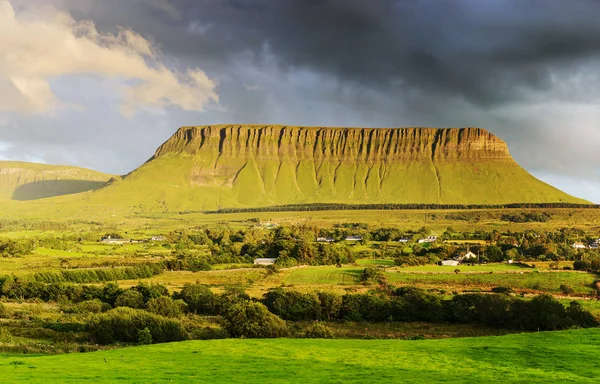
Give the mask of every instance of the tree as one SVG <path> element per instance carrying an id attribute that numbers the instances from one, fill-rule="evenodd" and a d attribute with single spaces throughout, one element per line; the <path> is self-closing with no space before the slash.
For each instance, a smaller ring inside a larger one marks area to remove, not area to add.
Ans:
<path id="1" fill-rule="evenodd" d="M 299 321 L 302 320 L 317 320 L 320 318 L 321 304 L 318 297 L 315 293 L 309 293 L 305 294 L 294 291 L 285 291 L 281 288 L 277 288 L 269 291 L 264 297 L 262 301 L 271 312 L 287 320 Z"/>
<path id="2" fill-rule="evenodd" d="M 198 284 L 192 284 L 186 283 L 180 293 L 175 295 L 175 298 L 183 300 L 188 305 L 188 311 L 198 314 L 217 314 L 219 307 L 219 297 L 214 294 L 207 286 Z"/>
<path id="3" fill-rule="evenodd" d="M 223 317 L 223 326 L 232 337 L 253 338 L 267 338 L 284 337 L 289 335 L 289 330 L 286 324 L 282 319 L 268 311 L 267 307 L 261 303 L 246 301 L 230 306 L 226 311 Z"/>
<path id="4" fill-rule="evenodd" d="M 148 327 L 143 328 L 145 329 L 138 330 L 138 342 L 143 345 L 146 344 L 152 344 L 152 337 L 151 332 Z"/>
<path id="5" fill-rule="evenodd" d="M 127 307 L 136 309 L 140 309 L 144 308 L 144 300 L 143 296 L 140 292 L 133 290 L 127 290 L 118 296 L 115 301 L 115 307 Z"/>
<path id="6" fill-rule="evenodd" d="M 489 261 L 494 262 L 500 262 L 504 260 L 504 255 L 500 247 L 493 245 L 486 247 L 486 254 Z"/>
<path id="7" fill-rule="evenodd" d="M 319 292 L 318 295 L 321 307 L 321 315 L 325 317 L 327 320 L 331 320 L 337 318 L 341 309 L 342 305 L 342 296 L 332 292 Z"/>
<path id="8" fill-rule="evenodd" d="M 168 296 L 169 294 L 167 287 L 161 284 L 150 284 L 141 282 L 136 286 L 132 288 L 132 289 L 141 293 L 143 297 L 144 302 L 147 303 L 150 299 L 155 298 L 162 296 Z"/>
<path id="9" fill-rule="evenodd" d="M 149 300 L 147 306 L 147 310 L 150 312 L 167 317 L 177 318 L 181 317 L 187 308 L 187 304 L 182 300 L 174 300 L 168 296 L 163 296 Z"/>
<path id="10" fill-rule="evenodd" d="M 375 268 L 371 267 L 366 267 L 361 274 L 361 282 L 366 283 L 367 283 L 373 280 L 378 276 L 378 272 Z"/>
<path id="11" fill-rule="evenodd" d="M 90 334 L 97 343 L 104 344 L 109 344 L 120 341 L 123 342 L 139 342 L 139 331 L 148 328 L 154 342 L 160 342 L 179 341 L 184 340 L 187 336 L 181 324 L 178 320 L 168 318 L 141 310 L 124 307 L 119 307 L 103 314 L 95 315 L 87 325 Z"/>

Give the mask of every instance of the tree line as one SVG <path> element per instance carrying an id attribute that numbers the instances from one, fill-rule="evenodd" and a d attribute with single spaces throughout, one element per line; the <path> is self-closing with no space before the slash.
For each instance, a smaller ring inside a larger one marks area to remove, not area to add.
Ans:
<path id="1" fill-rule="evenodd" d="M 314 211 L 339 210 L 451 210 L 494 209 L 522 209 L 545 208 L 549 209 L 558 208 L 589 209 L 599 209 L 600 205 L 592 204 L 564 203 L 522 203 L 500 204 L 352 204 L 330 203 L 317 203 L 313 204 L 292 204 L 261 207 L 237 208 L 223 208 L 212 211 L 181 211 L 180 214 L 200 213 L 215 214 L 261 212 Z"/>
<path id="2" fill-rule="evenodd" d="M 384 284 L 378 290 L 370 293 L 340 295 L 332 292 L 318 292 L 304 293 L 280 288 L 272 289 L 260 299 L 252 299 L 241 288 L 231 288 L 220 294 L 213 293 L 206 285 L 186 284 L 181 291 L 170 294 L 164 285 L 142 283 L 125 290 L 113 282 L 101 286 L 60 283 L 48 284 L 11 277 L 2 277 L 0 281 L 0 295 L 6 298 L 33 299 L 58 302 L 64 312 L 91 314 L 83 324 L 62 325 L 62 331 L 87 331 L 94 342 L 105 344 L 120 342 L 163 342 L 197 338 L 246 337 L 277 337 L 288 336 L 311 337 L 329 337 L 332 333 L 328 326 L 318 323 L 301 334 L 292 332 L 294 322 L 325 321 L 331 326 L 340 321 L 381 323 L 386 322 L 420 322 L 466 324 L 482 324 L 490 327 L 523 331 L 556 330 L 577 327 L 597 327 L 598 320 L 576 302 L 564 305 L 549 295 L 541 295 L 529 300 L 498 293 L 490 294 L 464 294 L 445 298 L 414 287 L 395 288 Z M 217 316 L 221 329 L 207 329 L 197 316 Z"/>

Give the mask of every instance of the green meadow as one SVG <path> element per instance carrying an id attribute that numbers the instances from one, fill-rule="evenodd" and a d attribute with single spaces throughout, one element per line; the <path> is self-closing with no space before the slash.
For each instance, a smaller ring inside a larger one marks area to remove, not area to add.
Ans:
<path id="1" fill-rule="evenodd" d="M 282 339 L 190 341 L 88 353 L 48 356 L 0 355 L 0 370 L 3 382 L 18 383 L 112 383 L 117 382 L 162 383 L 206 382 L 215 383 L 367 383 L 411 382 L 419 383 L 597 383 L 600 373 L 597 356 L 600 339 L 600 329 L 590 329 L 487 337 L 434 340 L 342 340 Z"/>

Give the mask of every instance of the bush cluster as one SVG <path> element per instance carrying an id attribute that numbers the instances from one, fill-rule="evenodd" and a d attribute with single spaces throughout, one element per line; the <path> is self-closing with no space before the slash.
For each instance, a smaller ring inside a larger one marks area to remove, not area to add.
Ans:
<path id="1" fill-rule="evenodd" d="M 569 328 L 574 326 L 585 327 L 598 326 L 598 321 L 575 301 L 566 307 L 549 295 L 542 295 L 530 300 L 521 299 L 502 294 L 469 294 L 457 295 L 446 301 L 421 289 L 401 287 L 390 294 L 348 294 L 341 296 L 331 293 L 307 294 L 279 289 L 272 290 L 264 296 L 262 301 L 271 312 L 286 320 L 339 320 L 377 322 L 396 321 L 415 321 L 465 323 L 478 323 L 497 328 L 524 330 L 552 330 Z"/>
<path id="2" fill-rule="evenodd" d="M 161 342 L 181 341 L 187 338 L 186 334 L 179 320 L 169 318 L 141 310 L 124 307 L 120 307 L 104 313 L 97 315 L 88 323 L 88 330 L 95 341 L 101 344 L 110 344 L 118 341 L 123 342 L 136 342 L 140 341 L 140 333 L 144 338 L 144 342 L 150 341 Z M 149 330 L 144 332 L 145 328 Z"/>

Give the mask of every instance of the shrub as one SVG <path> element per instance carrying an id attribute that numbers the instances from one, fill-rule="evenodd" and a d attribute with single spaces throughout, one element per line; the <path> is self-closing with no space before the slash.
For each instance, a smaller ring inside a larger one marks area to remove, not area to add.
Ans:
<path id="1" fill-rule="evenodd" d="M 583 271 L 587 271 L 591 270 L 591 264 L 589 261 L 583 260 L 575 260 L 573 264 L 573 269 Z"/>
<path id="2" fill-rule="evenodd" d="M 284 337 L 289 335 L 289 330 L 285 322 L 280 318 L 274 314 L 268 311 L 267 307 L 260 303 L 247 301 L 230 306 L 224 314 L 223 323 L 223 327 L 232 337 L 253 338 L 267 338 Z"/>
<path id="3" fill-rule="evenodd" d="M 120 307 L 104 313 L 95 316 L 87 323 L 87 328 L 94 340 L 100 344 L 110 344 L 116 342 L 139 342 L 139 331 L 148 328 L 154 342 L 161 342 L 180 341 L 186 339 L 186 335 L 179 321 L 175 319 L 171 319 L 142 310 L 134 309 L 126 307 Z"/>
<path id="4" fill-rule="evenodd" d="M 106 304 L 101 301 L 97 299 L 93 299 L 91 300 L 87 300 L 79 303 L 75 305 L 75 312 L 80 313 L 98 313 L 102 312 Z"/>
<path id="5" fill-rule="evenodd" d="M 401 298 L 401 308 L 402 312 L 397 316 L 406 317 L 406 320 L 411 321 L 431 321 L 435 322 L 442 321 L 445 317 L 445 310 L 441 299 L 439 296 L 430 294 L 421 289 L 410 287 L 401 287 L 396 290 L 396 294 Z"/>
<path id="6" fill-rule="evenodd" d="M 315 322 L 310 325 L 306 330 L 303 337 L 310 338 L 333 338 L 334 336 L 333 332 L 330 328 L 325 325 L 321 323 Z"/>
<path id="7" fill-rule="evenodd" d="M 262 301 L 271 312 L 286 320 L 298 321 L 301 320 L 319 320 L 321 313 L 321 304 L 317 295 L 313 293 L 305 294 L 294 291 L 285 291 L 280 288 L 272 290 L 265 294 Z"/>
<path id="8" fill-rule="evenodd" d="M 559 288 L 560 288 L 560 290 L 563 294 L 568 295 L 575 293 L 575 290 L 569 285 L 561 284 Z"/>
<path id="9" fill-rule="evenodd" d="M 583 308 L 579 302 L 572 301 L 569 306 L 566 310 L 566 314 L 568 319 L 565 325 L 571 327 L 569 326 L 590 327 L 597 327 L 599 324 L 598 320 L 588 311 Z"/>
<path id="10" fill-rule="evenodd" d="M 278 257 L 275 262 L 275 265 L 280 268 L 284 268 L 293 267 L 298 265 L 297 260 L 291 257 L 287 257 L 283 256 L 285 257 Z"/>
<path id="11" fill-rule="evenodd" d="M 143 345 L 146 344 L 152 344 L 152 336 L 150 331 L 147 327 L 142 330 L 138 330 L 138 342 Z"/>
<path id="12" fill-rule="evenodd" d="M 198 284 L 185 284 L 182 290 L 178 294 L 174 295 L 176 299 L 181 299 L 188 305 L 188 311 L 198 314 L 217 314 L 220 308 L 219 301 L 219 297 L 217 296 L 206 286 Z"/>
<path id="13" fill-rule="evenodd" d="M 12 341 L 12 335 L 9 330 L 4 327 L 0 327 L 0 342 L 7 343 L 13 342 Z"/>
<path id="14" fill-rule="evenodd" d="M 555 330 L 565 328 L 566 311 L 563 305 L 550 295 L 540 295 L 529 301 L 521 300 L 514 301 L 511 310 L 513 327 L 528 330 Z"/>
<path id="15" fill-rule="evenodd" d="M 147 305 L 147 311 L 163 316 L 168 317 L 177 318 L 181 317 L 187 308 L 187 304 L 182 300 L 174 300 L 170 297 L 166 296 L 162 296 L 150 300 Z"/>
<path id="16" fill-rule="evenodd" d="M 10 312 L 9 310 L 4 304 L 0 303 L 0 318 L 6 318 L 10 317 Z"/>
<path id="17" fill-rule="evenodd" d="M 137 286 L 133 287 L 132 289 L 142 294 L 144 303 L 146 303 L 150 300 L 162 296 L 168 296 L 169 292 L 167 287 L 161 284 L 150 284 L 142 282 L 139 282 Z"/>
<path id="18" fill-rule="evenodd" d="M 499 286 L 491 289 L 491 292 L 501 294 L 510 294 L 514 293 L 514 290 L 510 287 Z"/>
<path id="19" fill-rule="evenodd" d="M 366 267 L 361 274 L 361 279 L 360 277 L 361 282 L 366 283 L 372 281 L 377 277 L 378 273 L 377 269 L 376 269 L 372 267 Z"/>
<path id="20" fill-rule="evenodd" d="M 342 296 L 335 293 L 329 292 L 319 292 L 318 297 L 321 307 L 321 316 L 329 320 L 337 318 L 341 309 L 342 303 Z"/>
<path id="21" fill-rule="evenodd" d="M 127 307 L 136 309 L 140 309 L 144 308 L 144 298 L 142 294 L 138 291 L 130 289 L 121 294 L 116 298 L 115 303 L 115 307 Z"/>

